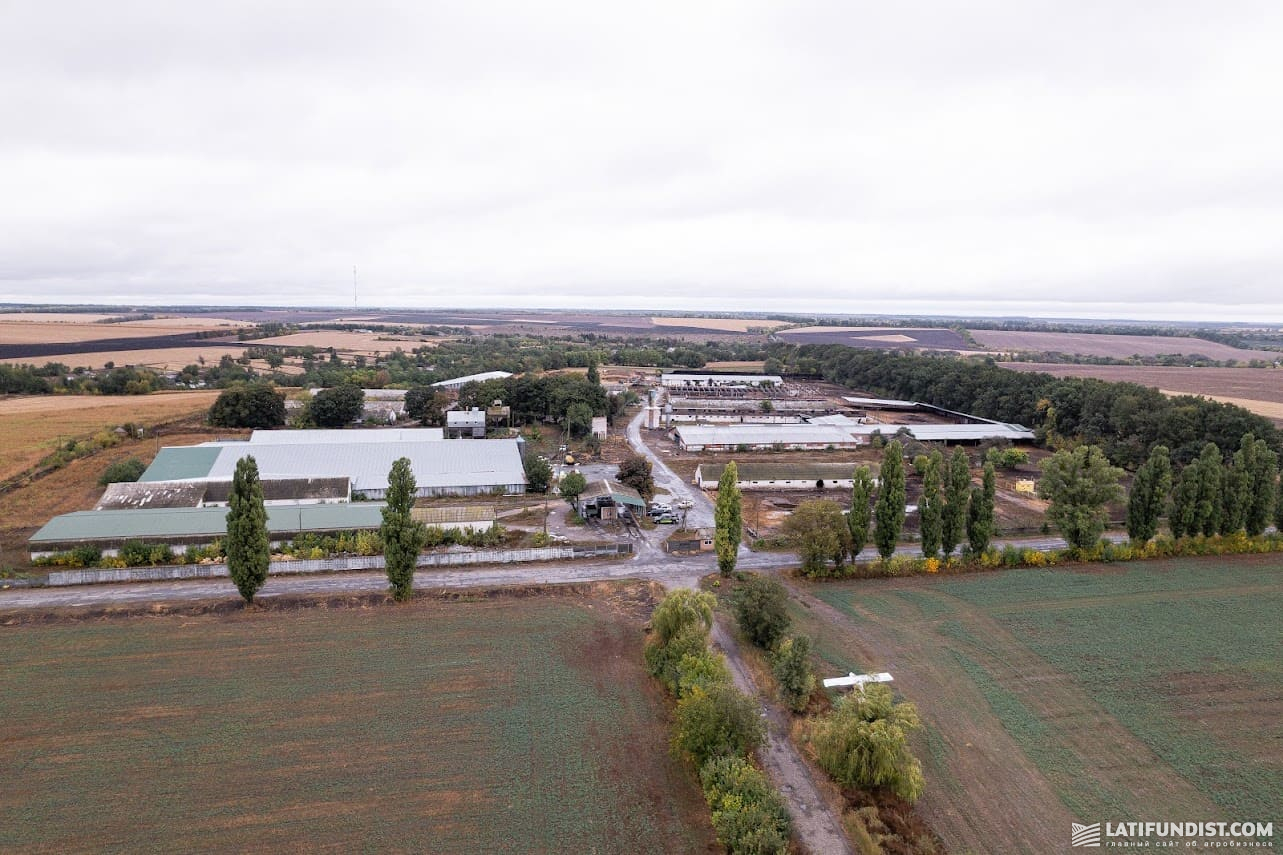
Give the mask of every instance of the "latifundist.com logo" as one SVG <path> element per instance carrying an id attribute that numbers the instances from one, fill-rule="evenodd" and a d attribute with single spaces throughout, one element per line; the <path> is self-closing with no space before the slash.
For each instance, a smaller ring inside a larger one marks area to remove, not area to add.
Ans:
<path id="1" fill-rule="evenodd" d="M 1273 849 L 1273 822 L 1112 822 L 1085 824 L 1073 822 L 1071 826 L 1071 846 L 1076 847 L 1163 848 L 1176 847 L 1228 849 Z"/>

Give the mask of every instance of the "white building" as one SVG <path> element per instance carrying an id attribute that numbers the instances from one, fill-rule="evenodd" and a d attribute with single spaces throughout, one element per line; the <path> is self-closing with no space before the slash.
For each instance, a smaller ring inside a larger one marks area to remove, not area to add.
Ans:
<path id="1" fill-rule="evenodd" d="M 511 372 L 499 371 L 489 371 L 432 383 L 433 387 L 449 390 L 457 390 L 468 383 L 475 382 L 483 382 L 498 379 L 505 379 L 513 376 Z"/>
<path id="2" fill-rule="evenodd" d="M 666 374 L 661 375 L 661 386 L 673 389 L 686 389 L 732 387 L 772 387 L 782 385 L 783 379 L 778 375 L 742 374 Z"/>

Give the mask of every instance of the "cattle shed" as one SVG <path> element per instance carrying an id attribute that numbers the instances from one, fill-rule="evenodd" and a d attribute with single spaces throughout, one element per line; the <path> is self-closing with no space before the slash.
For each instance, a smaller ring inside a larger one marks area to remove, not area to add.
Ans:
<path id="1" fill-rule="evenodd" d="M 794 462 L 753 462 L 737 463 L 738 487 L 742 490 L 778 490 L 817 489 L 817 484 L 822 483 L 822 489 L 850 489 L 853 485 L 853 473 L 859 463 L 827 463 L 798 461 Z M 706 463 L 698 465 L 693 482 L 702 489 L 717 489 L 726 464 Z"/>
<path id="2" fill-rule="evenodd" d="M 219 507 L 195 508 L 154 508 L 73 512 L 53 518 L 30 539 L 29 546 L 33 559 L 83 546 L 98 547 L 107 555 L 115 554 L 126 541 L 136 541 L 168 545 L 172 547 L 205 546 L 225 537 L 227 509 Z M 379 529 L 382 518 L 383 503 L 360 503 L 274 506 L 267 508 L 267 527 L 273 544 L 285 542 L 304 532 L 322 534 Z"/>
<path id="3" fill-rule="evenodd" d="M 427 526 L 448 529 L 452 528 L 470 531 L 480 531 L 488 529 L 498 521 L 494 506 L 449 506 L 447 507 L 416 507 L 411 510 L 411 515 L 414 520 Z"/>
<path id="4" fill-rule="evenodd" d="M 620 509 L 630 507 L 639 512 L 644 512 L 646 504 L 639 492 L 632 488 L 610 479 L 600 479 L 588 483 L 587 487 L 577 498 L 575 504 L 576 512 L 582 517 L 599 517 L 604 520 L 617 519 L 620 515 Z"/>

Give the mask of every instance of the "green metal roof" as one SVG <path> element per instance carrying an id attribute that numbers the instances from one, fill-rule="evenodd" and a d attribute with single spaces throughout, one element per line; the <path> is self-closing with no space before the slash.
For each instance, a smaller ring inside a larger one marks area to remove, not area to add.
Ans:
<path id="1" fill-rule="evenodd" d="M 199 445 L 182 447 L 162 447 L 151 464 L 138 480 L 145 482 L 181 480 L 207 477 L 210 472 L 222 449 L 222 445 Z"/>
<path id="2" fill-rule="evenodd" d="M 226 533 L 227 508 L 152 508 L 106 511 L 82 511 L 61 515 L 52 519 L 30 539 L 30 544 L 112 541 L 179 538 L 220 537 Z M 267 507 L 268 529 L 272 535 L 285 535 L 306 531 L 336 531 L 379 528 L 384 503 L 361 502 L 353 503 Z"/>

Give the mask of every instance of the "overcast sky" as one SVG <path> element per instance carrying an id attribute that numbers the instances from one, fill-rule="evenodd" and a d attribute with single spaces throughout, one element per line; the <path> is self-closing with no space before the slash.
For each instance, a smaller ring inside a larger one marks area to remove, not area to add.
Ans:
<path id="1" fill-rule="evenodd" d="M 1283 2 L 972 1 L 942 2 L 517 3 L 459 2 L 67 2 L 0 0 L 0 301 L 352 305 L 352 265 L 357 265 L 363 306 L 520 306 L 789 311 L 976 313 L 1283 321 Z"/>

